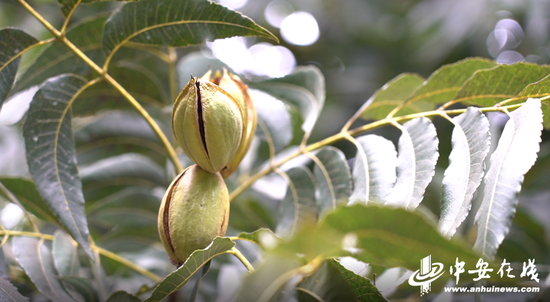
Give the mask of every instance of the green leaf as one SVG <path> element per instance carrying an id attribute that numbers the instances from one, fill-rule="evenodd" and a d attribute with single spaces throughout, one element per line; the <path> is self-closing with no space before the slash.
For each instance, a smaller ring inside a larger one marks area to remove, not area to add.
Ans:
<path id="1" fill-rule="evenodd" d="M 98 212 L 104 211 L 108 211 L 121 208 L 130 208 L 135 206 L 135 200 L 140 200 L 140 209 L 146 211 L 157 213 L 164 193 L 162 189 L 162 193 L 157 190 L 151 190 L 150 188 L 140 187 L 128 187 L 113 194 L 89 204 L 87 207 L 87 213 L 91 216 Z"/>
<path id="2" fill-rule="evenodd" d="M 286 179 L 288 183 L 286 194 L 280 205 L 280 211 L 281 215 L 277 226 L 276 233 L 282 237 L 293 234 L 302 224 L 308 224 L 316 222 L 318 217 L 318 210 L 315 201 L 315 195 L 316 185 L 312 173 L 307 169 L 303 167 L 295 167 L 286 172 Z"/>
<path id="3" fill-rule="evenodd" d="M 0 109 L 2 108 L 2 104 L 9 94 L 16 76 L 20 61 L 20 56 L 29 48 L 39 42 L 36 38 L 19 29 L 11 28 L 5 28 L 0 30 L 0 79 Z"/>
<path id="4" fill-rule="evenodd" d="M 86 4 L 98 2 L 107 1 L 108 0 L 58 0 L 58 2 L 61 7 L 61 11 L 64 17 L 68 16 L 70 12 L 74 11 L 78 5 L 82 4 Z M 115 1 L 127 2 L 138 1 L 142 1 L 140 0 L 116 0 Z"/>
<path id="5" fill-rule="evenodd" d="M 293 137 L 293 132 L 290 115 L 282 102 L 263 92 L 258 90 L 250 89 L 250 95 L 254 102 L 256 108 L 258 119 L 258 126 L 256 129 L 256 135 L 262 139 L 269 142 L 270 141 L 274 148 L 274 152 L 279 152 L 291 142 Z"/>
<path id="6" fill-rule="evenodd" d="M 263 264 L 257 269 L 253 273 L 246 276 L 243 281 L 235 301 L 244 302 L 256 302 L 281 301 L 279 298 L 284 285 L 291 279 L 299 273 L 292 271 L 299 267 L 299 265 L 295 260 L 289 257 L 284 257 L 276 255 L 269 255 Z"/>
<path id="7" fill-rule="evenodd" d="M 14 194 L 25 209 L 42 220 L 48 221 L 61 227 L 62 223 L 58 220 L 48 204 L 40 195 L 33 181 L 23 178 L 0 177 L 0 182 L 13 194 Z"/>
<path id="8" fill-rule="evenodd" d="M 272 239 L 279 240 L 280 238 L 275 235 L 270 229 L 265 228 L 261 228 L 253 232 L 248 233 L 244 232 L 239 233 L 238 237 L 236 238 L 253 242 L 261 246 L 264 246 L 264 240 L 269 240 L 271 243 Z"/>
<path id="9" fill-rule="evenodd" d="M 207 262 L 217 256 L 225 253 L 234 247 L 236 245 L 229 238 L 216 237 L 210 245 L 204 249 L 194 251 L 182 266 L 168 275 L 165 279 L 160 282 L 146 302 L 153 302 L 160 301 L 179 289 L 190 279 L 192 275 L 196 272 Z"/>
<path id="10" fill-rule="evenodd" d="M 419 269 L 420 259 L 432 254 L 432 260 L 443 263 L 447 267 L 455 264 L 456 257 L 473 267 L 479 258 L 463 243 L 456 240 L 447 240 L 438 233 L 434 226 L 418 213 L 414 213 L 404 209 L 374 206 L 354 205 L 347 207 L 342 207 L 327 215 L 321 223 L 320 232 L 337 232 L 346 237 L 350 243 L 355 243 L 353 257 L 364 262 L 391 267 L 403 267 L 415 271 Z"/>
<path id="11" fill-rule="evenodd" d="M 529 98 L 537 98 L 544 97 L 550 95 L 550 76 L 546 76 L 546 77 L 539 81 L 528 85 L 518 94 L 516 98 L 523 100 Z M 542 102 L 543 118 L 543 124 L 546 130 L 550 129 L 550 103 L 547 99 L 546 101 Z M 511 102 L 512 104 L 516 102 Z"/>
<path id="12" fill-rule="evenodd" d="M 348 270 L 339 263 L 334 260 L 331 264 L 337 268 L 340 272 L 346 281 L 352 288 L 355 295 L 356 301 L 361 302 L 387 301 L 373 284 L 367 279 L 354 273 L 354 272 Z"/>
<path id="13" fill-rule="evenodd" d="M 14 92 L 29 88 L 42 83 L 48 79 L 55 76 L 66 73 L 73 73 L 81 76 L 85 78 L 90 79 L 97 74 L 69 48 L 61 42 L 57 41 L 52 43 L 38 56 L 34 62 L 19 78 L 14 87 Z M 70 28 L 67 33 L 67 37 L 74 45 L 80 49 L 91 59 L 98 64 L 102 64 L 104 60 L 100 47 L 100 35 L 104 23 L 106 19 L 106 15 L 100 15 L 82 21 Z"/>
<path id="14" fill-rule="evenodd" d="M 322 149 L 314 155 L 320 162 L 315 161 L 314 173 L 317 185 L 316 199 L 319 210 L 322 214 L 325 210 L 334 209 L 338 204 L 347 203 L 351 194 L 351 173 L 343 152 L 333 147 L 329 146 Z"/>
<path id="15" fill-rule="evenodd" d="M 394 144 L 390 141 L 378 135 L 367 135 L 356 138 L 358 144 L 357 151 L 353 168 L 353 177 L 354 187 L 350 199 L 350 203 L 366 202 L 371 201 L 382 202 L 390 192 L 396 180 L 397 153 Z"/>
<path id="16" fill-rule="evenodd" d="M 345 301 L 357 301 L 352 288 L 343 277 L 336 261 L 328 259 L 323 261 L 319 268 L 310 276 L 306 278 L 297 285 L 298 300 L 302 302 L 309 301 L 324 301 L 328 302 L 332 301 L 336 302 Z"/>
<path id="17" fill-rule="evenodd" d="M 256 199 L 250 198 L 239 198 L 231 202 L 229 225 L 237 230 L 248 231 L 252 231 L 261 228 L 265 228 L 274 229 L 276 225 L 276 214 L 264 204 Z"/>
<path id="18" fill-rule="evenodd" d="M 77 276 L 80 268 L 80 264 L 77 251 L 77 246 L 73 242 L 70 237 L 66 235 L 63 231 L 57 230 L 54 234 L 54 238 L 52 246 L 52 252 L 53 256 L 54 264 L 60 276 Z"/>
<path id="19" fill-rule="evenodd" d="M 105 24 L 102 40 L 104 53 L 110 57 L 121 45 L 128 41 L 144 44 L 160 46 L 177 46 L 181 47 L 198 44 L 216 39 L 237 36 L 257 36 L 269 38 L 278 41 L 275 36 L 249 19 L 218 4 L 203 0 L 191 0 L 183 2 L 176 0 L 149 0 L 141 2 L 127 3 L 114 13 Z"/>
<path id="20" fill-rule="evenodd" d="M 453 100 L 455 96 L 461 87 L 477 70 L 488 69 L 496 66 L 496 62 L 481 58 L 469 58 L 452 64 L 442 66 L 442 67 L 437 70 L 427 79 L 425 83 L 421 86 L 411 95 L 407 101 L 409 103 L 420 101 L 426 101 L 436 103 L 444 103 Z"/>
<path id="21" fill-rule="evenodd" d="M 486 70 L 479 70 L 466 82 L 458 92 L 454 101 L 469 105 L 473 105 L 483 107 L 489 107 L 504 100 L 515 97 L 519 93 L 528 85 L 542 79 L 550 73 L 550 66 L 542 66 L 534 64 L 520 62 L 510 65 L 499 65 L 494 68 Z"/>
<path id="22" fill-rule="evenodd" d="M 137 152 L 156 159 L 156 162 L 160 164 L 166 160 L 166 152 L 156 135 L 146 121 L 137 114 L 132 112 L 125 112 L 115 111 L 95 117 L 90 123 L 75 131 L 75 143 L 79 165 L 89 164 L 105 158 L 129 152 Z"/>
<path id="23" fill-rule="evenodd" d="M 150 227 L 157 228 L 157 223 L 158 213 L 154 213 L 142 209 L 134 205 L 134 207 L 120 208 L 112 208 L 114 209 L 100 211 L 88 216 L 90 224 L 98 225 L 104 228 L 112 228 L 116 227 L 121 228 L 139 228 Z"/>
<path id="24" fill-rule="evenodd" d="M 70 106 L 79 93 L 89 85 L 84 78 L 73 75 L 63 75 L 46 81 L 36 93 L 31 103 L 26 121 L 23 127 L 23 135 L 25 139 L 27 160 L 30 172 L 41 195 L 70 234 L 84 249 L 91 257 L 92 253 L 88 241 L 89 234 L 84 209 L 84 197 L 82 193 L 82 186 L 77 169 L 71 121 L 71 113 Z"/>
<path id="25" fill-rule="evenodd" d="M 107 302 L 141 302 L 141 300 L 139 298 L 124 291 L 118 291 L 114 293 L 108 298 Z"/>
<path id="26" fill-rule="evenodd" d="M 490 260 L 494 257 L 499 246 L 508 232 L 518 201 L 518 195 L 525 175 L 535 162 L 540 146 L 542 126 L 542 113 L 540 100 L 530 98 L 524 105 L 510 114 L 510 118 L 505 126 L 496 149 L 491 156 L 489 169 L 484 178 L 485 185 L 482 202 L 475 218 L 475 222 L 478 226 L 477 236 L 474 249 Z"/>
<path id="27" fill-rule="evenodd" d="M 25 302 L 29 301 L 29 299 L 25 297 L 18 292 L 16 287 L 11 284 L 7 279 L 1 278 L 0 279 L 0 301 L 5 302 Z"/>
<path id="28" fill-rule="evenodd" d="M 369 280 L 350 271 L 345 268 L 333 259 L 325 259 L 315 273 L 302 281 L 297 287 L 299 301 L 357 301 L 366 302 L 387 301 L 380 293 L 377 289 Z"/>
<path id="29" fill-rule="evenodd" d="M 81 295 L 85 302 L 97 302 L 98 300 L 97 292 L 90 279 L 81 277 L 73 276 L 63 276 L 59 278 L 62 281 L 63 285 L 74 290 L 77 293 Z"/>
<path id="30" fill-rule="evenodd" d="M 156 233 L 158 213 L 162 197 L 162 195 L 156 194 L 151 189 L 142 187 L 129 187 L 94 202 L 87 208 L 88 218 L 90 228 L 101 228 L 110 230 L 114 228 L 122 229 L 127 228 L 146 228 L 144 227 L 155 228 L 154 233 Z M 136 200 L 139 200 L 139 207 L 136 207 Z"/>
<path id="31" fill-rule="evenodd" d="M 471 207 L 471 202 L 475 192 L 481 182 L 484 172 L 484 162 L 490 148 L 490 139 L 489 122 L 483 113 L 478 109 L 473 107 L 469 107 L 466 112 L 452 119 L 454 126 L 452 137 L 452 150 L 449 156 L 449 165 L 444 174 L 442 192 L 442 206 L 438 230 L 446 237 L 451 237 L 466 217 Z"/>
<path id="32" fill-rule="evenodd" d="M 12 239 L 14 256 L 33 283 L 46 297 L 53 301 L 66 302 L 74 301 L 72 297 L 65 291 L 56 274 L 52 257 L 49 250 L 44 244 L 44 239 L 40 240 L 35 238 L 25 237 L 15 237 Z"/>
<path id="33" fill-rule="evenodd" d="M 302 115 L 303 120 L 302 129 L 307 135 L 311 132 L 317 120 L 324 105 L 325 95 L 325 80 L 323 75 L 317 67 L 311 66 L 304 66 L 295 68 L 292 73 L 281 78 L 270 79 L 262 82 L 250 83 L 250 86 L 263 91 L 282 101 L 298 107 Z"/>
<path id="34" fill-rule="evenodd" d="M 386 204 L 400 206 L 409 209 L 415 209 L 419 204 L 423 198 L 426 187 L 430 183 L 435 172 L 435 167 L 438 157 L 438 140 L 435 128 L 429 119 L 423 117 L 412 120 L 399 127 L 402 133 L 398 143 L 399 149 L 397 171 L 397 179 L 395 185 L 386 199 Z"/>
<path id="35" fill-rule="evenodd" d="M 101 160 L 80 169 L 86 200 L 92 201 L 106 196 L 128 186 L 137 186 L 153 188 L 157 186 L 167 187 L 169 183 L 163 169 L 148 158 L 142 155 L 130 153 L 118 155 Z"/>
<path id="36" fill-rule="evenodd" d="M 376 92 L 360 110 L 362 119 L 372 119 L 377 120 L 386 118 L 389 113 L 408 99 L 409 96 L 424 82 L 423 78 L 416 74 L 412 74 L 404 73 L 393 79 Z M 399 109 L 400 115 L 432 110 L 434 105 L 428 102 L 416 102 Z"/>

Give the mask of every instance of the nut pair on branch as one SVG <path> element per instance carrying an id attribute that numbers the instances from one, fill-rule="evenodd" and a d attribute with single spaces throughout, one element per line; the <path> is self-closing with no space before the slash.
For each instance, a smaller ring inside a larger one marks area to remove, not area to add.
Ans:
<path id="1" fill-rule="evenodd" d="M 247 86 L 238 77 L 224 70 L 223 76 L 219 72 L 211 79 L 211 70 L 201 78 L 193 77 L 183 89 L 176 100 L 172 114 L 172 128 L 176 139 L 188 157 L 197 164 L 187 168 L 173 180 L 165 194 L 159 211 L 158 224 L 160 238 L 173 263 L 180 266 L 194 250 L 204 248 L 217 236 L 224 236 L 227 229 L 229 212 L 229 194 L 223 178 L 227 177 L 235 171 L 248 150 L 256 128 L 257 117 L 255 108 L 249 95 Z"/>

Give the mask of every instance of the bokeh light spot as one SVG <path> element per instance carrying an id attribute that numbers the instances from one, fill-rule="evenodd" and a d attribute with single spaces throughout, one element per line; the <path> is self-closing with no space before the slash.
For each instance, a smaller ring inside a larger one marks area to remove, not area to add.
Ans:
<path id="1" fill-rule="evenodd" d="M 311 45 L 317 41 L 319 37 L 319 29 L 318 24 L 315 18 L 310 14 L 306 12 L 294 12 L 285 18 L 281 24 L 281 35 L 284 40 L 292 44 L 303 46 Z"/>
<path id="2" fill-rule="evenodd" d="M 295 11 L 292 5 L 286 1 L 282 0 L 274 0 L 269 3 L 266 7 L 264 14 L 267 22 L 274 27 L 280 28 L 281 24 L 285 18 Z"/>
<path id="3" fill-rule="evenodd" d="M 249 48 L 247 46 L 247 39 L 240 37 L 234 37 L 232 38 L 220 39 L 210 43 L 206 43 L 212 52 L 213 56 L 225 63 L 236 72 L 240 74 L 273 77 L 281 77 L 290 73 L 296 65 L 296 60 L 293 54 L 288 48 L 281 46 L 274 46 L 268 43 L 258 43 Z"/>
<path id="4" fill-rule="evenodd" d="M 263 75 L 271 77 L 280 77 L 290 73 L 296 64 L 295 58 L 291 51 L 282 46 L 273 46 L 268 43 L 258 43 L 250 48 L 250 52 L 254 60 L 253 68 L 252 71 L 257 75 Z"/>

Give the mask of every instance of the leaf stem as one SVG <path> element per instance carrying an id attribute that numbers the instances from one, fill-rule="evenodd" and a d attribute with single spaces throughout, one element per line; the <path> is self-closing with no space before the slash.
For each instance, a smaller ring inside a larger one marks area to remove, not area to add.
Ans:
<path id="1" fill-rule="evenodd" d="M 16 0 L 51 32 L 57 39 L 63 43 L 95 71 L 125 97 L 129 102 L 148 123 L 159 138 L 167 151 L 170 159 L 173 163 L 178 173 L 182 172 L 183 168 L 179 160 L 175 151 L 170 142 L 158 125 L 150 115 L 132 95 L 106 72 L 106 68 L 101 68 L 69 40 L 68 40 L 64 34 L 55 28 L 37 12 L 24 0 Z"/>
<path id="2" fill-rule="evenodd" d="M 62 27 L 61 32 L 64 36 L 67 28 L 71 18 L 74 12 L 78 6 L 81 2 L 81 0 L 77 0 L 77 1 L 72 8 L 68 14 L 67 13 L 66 19 Z"/>
<path id="3" fill-rule="evenodd" d="M 168 72 L 170 88 L 170 98 L 172 102 L 174 102 L 178 94 L 178 86 L 176 74 L 176 67 L 177 55 L 176 51 L 174 47 L 168 47 L 168 55 L 169 59 L 168 64 Z"/>
<path id="4" fill-rule="evenodd" d="M 158 283 L 162 280 L 162 278 L 151 272 L 143 268 L 124 258 L 114 253 L 99 247 L 95 246 L 100 255 L 104 256 L 113 260 L 128 267 L 129 268 L 145 276 Z"/>
<path id="5" fill-rule="evenodd" d="M 229 253 L 235 256 L 240 260 L 250 273 L 254 272 L 255 269 L 254 268 L 250 263 L 248 260 L 237 248 L 234 247 L 230 250 L 226 252 Z"/>
<path id="6" fill-rule="evenodd" d="M 151 279 L 156 282 L 161 282 L 162 278 L 151 272 L 116 254 L 97 246 L 93 245 L 92 244 L 91 249 L 96 251 L 100 254 L 117 262 L 124 265 L 133 270 Z M 38 238 L 50 241 L 54 239 L 54 235 L 45 234 L 38 232 L 27 232 L 23 231 L 7 230 L 1 227 L 0 232 L 0 236 L 21 236 Z"/>

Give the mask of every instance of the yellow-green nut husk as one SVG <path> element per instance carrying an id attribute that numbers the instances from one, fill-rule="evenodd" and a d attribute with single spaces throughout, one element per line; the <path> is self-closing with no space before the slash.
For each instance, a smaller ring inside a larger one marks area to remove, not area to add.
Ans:
<path id="1" fill-rule="evenodd" d="M 165 194 L 158 214 L 158 227 L 160 239 L 172 262 L 178 266 L 184 263 L 193 251 L 207 247 L 216 236 L 224 236 L 228 225 L 230 203 L 227 187 L 220 173 L 210 173 L 202 169 L 197 164 L 187 168 L 173 180 Z"/>
<path id="2" fill-rule="evenodd" d="M 239 147 L 243 131 L 243 119 L 240 105 L 229 93 L 213 83 L 196 78 L 192 78 L 179 95 L 174 105 L 172 116 L 172 128 L 176 139 L 188 157 L 203 169 L 211 173 L 215 173 L 225 168 L 236 153 Z"/>
<path id="3" fill-rule="evenodd" d="M 208 72 L 200 79 L 213 82 L 232 95 L 239 104 L 243 118 L 244 129 L 239 148 L 234 156 L 227 165 L 227 168 L 221 171 L 223 177 L 225 178 L 232 174 L 238 167 L 240 163 L 246 154 L 250 146 L 257 127 L 257 116 L 256 109 L 248 91 L 248 86 L 236 75 L 230 73 L 225 69 L 223 69 L 223 75 L 218 71 L 212 79 L 211 76 L 211 71 Z"/>

